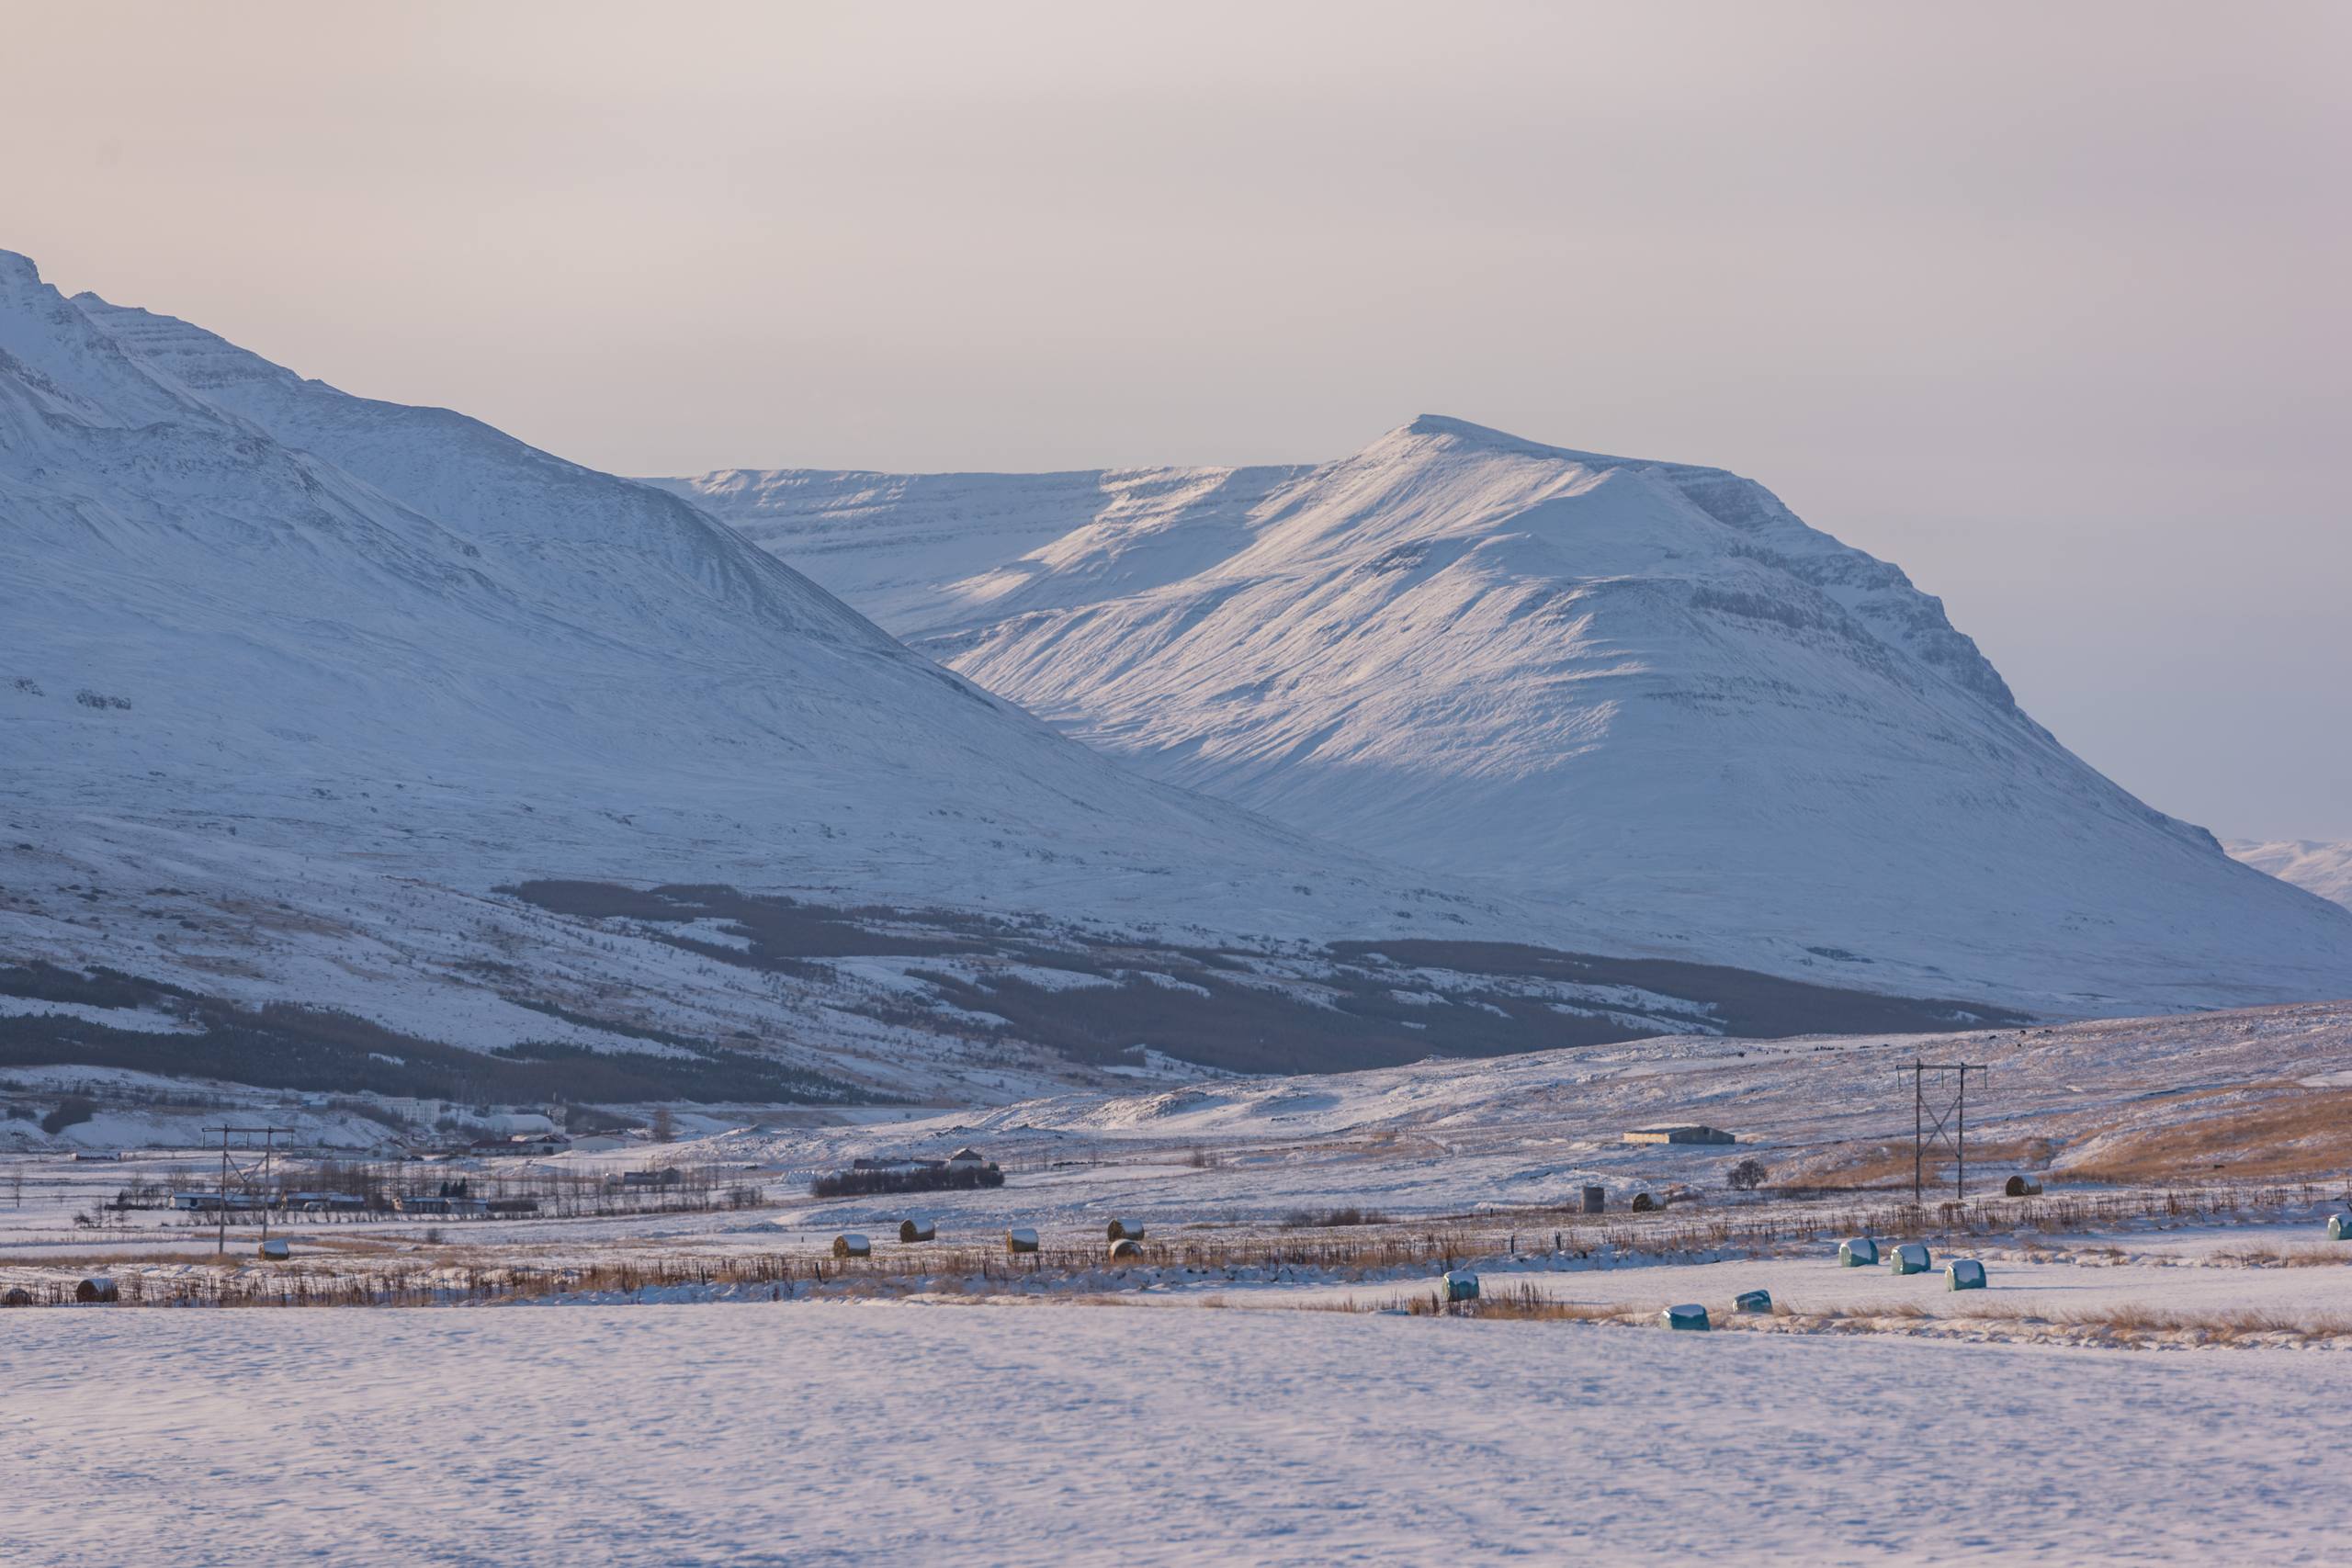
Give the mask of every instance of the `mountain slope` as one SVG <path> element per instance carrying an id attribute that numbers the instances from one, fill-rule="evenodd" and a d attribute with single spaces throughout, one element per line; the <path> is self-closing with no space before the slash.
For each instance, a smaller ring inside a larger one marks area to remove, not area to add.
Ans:
<path id="1" fill-rule="evenodd" d="M 2086 1012 L 2352 995 L 2352 925 L 2342 911 L 2236 865 L 2204 831 L 2149 808 L 2081 762 L 2018 708 L 2000 675 L 1898 570 L 1807 527 L 1762 488 L 1722 470 L 1596 457 L 1430 416 L 1342 460 L 1310 468 L 1042 476 L 1023 523 L 1019 479 L 733 472 L 668 483 L 866 605 L 919 649 L 1124 761 L 1376 853 L 1550 904 L 1578 923 L 1781 974 L 1827 969 L 1847 983 L 1997 997 Z M 987 527 L 967 532 L 958 513 L 985 510 Z"/>
<path id="2" fill-rule="evenodd" d="M 55 802 L 168 801 L 173 809 L 326 821 L 369 851 L 425 869 L 460 859 L 477 878 L 570 867 L 640 875 L 756 870 L 764 881 L 930 897 L 1073 897 L 1086 912 L 1278 917 L 1302 867 L 1401 892 L 1407 880 L 1216 804 L 1139 780 L 901 647 L 826 592 L 669 495 L 560 461 L 452 412 L 369 402 L 302 379 L 183 322 L 50 291 L 20 258 L 0 265 L 0 480 L 6 488 L 5 653 L 7 677 L 44 690 L 9 703 L 13 795 Z M 129 707 L 75 703 L 84 689 Z"/>
<path id="3" fill-rule="evenodd" d="M 2303 840 L 2230 840 L 2225 847 L 2234 858 L 2263 872 L 2337 904 L 2352 908 L 2352 843 Z"/>

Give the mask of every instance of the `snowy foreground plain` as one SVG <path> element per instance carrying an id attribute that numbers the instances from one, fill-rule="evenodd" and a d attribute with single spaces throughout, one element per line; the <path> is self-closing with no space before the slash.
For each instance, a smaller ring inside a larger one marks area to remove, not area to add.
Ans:
<path id="1" fill-rule="evenodd" d="M 2352 1358 L 2273 1349 L 2180 1355 L 1880 1340 L 1673 1335 L 1567 1325 L 1304 1314 L 862 1304 L 603 1306 L 470 1312 L 21 1313 L 0 1345 L 0 1557 L 7 1561 L 726 1562 L 1425 1562 L 1469 1558 L 1623 1562 L 1651 1556 L 1839 1562 L 1939 1560 L 2338 1562 L 2352 1518 L 2336 1461 L 2352 1448 Z"/>
<path id="2" fill-rule="evenodd" d="M 903 1108 L 833 1124 L 696 1118 L 691 1139 L 530 1159 L 426 1162 L 418 1179 L 521 1179 L 540 1168 L 589 1179 L 676 1161 L 758 1190 L 748 1208 L 448 1222 L 413 1216 L 281 1223 L 292 1258 L 259 1260 L 250 1224 L 214 1234 L 163 1209 L 75 1224 L 128 1185 L 209 1180 L 206 1156 L 131 1145 L 119 1162 L 36 1152 L 0 1160 L 0 1285 L 70 1302 L 74 1280 L 104 1272 L 127 1303 L 0 1312 L 0 1562 L 1422 1562 L 1455 1559 L 2281 1562 L 2343 1561 L 2352 1509 L 2339 1475 L 2352 1414 L 2352 1245 L 2326 1239 L 2352 1160 L 2352 1006 L 2324 1005 L 1943 1036 L 1759 1042 L 1696 1038 L 1322 1077 L 1254 1077 L 935 1113 Z M 1968 1201 L 1907 1210 L 1912 1060 L 1988 1063 L 1972 1106 Z M 943 1154 L 969 1142 L 1004 1164 L 1002 1188 L 912 1198 L 811 1198 L 808 1175 L 865 1155 Z M 1928 1244 L 1936 1273 L 1839 1268 L 1837 1239 L 1858 1233 Z M 1626 1127 L 1702 1118 L 1739 1134 L 1735 1145 L 1626 1145 Z M 1486 1288 L 1477 1316 L 1429 1311 L 1446 1261 L 1476 1267 Z M 274 1309 L 295 1291 L 345 1287 L 424 1306 Z M 1668 1334 L 1655 1314 L 1680 1302 L 1708 1305 L 1715 1333 Z M 1985 1262 L 1987 1290 L 1948 1292 L 1939 1269 L 1959 1255 Z M 1146 1227 L 1136 1259 L 1106 1256 L 1112 1215 Z M 1781 1191 L 1729 1191 L 1731 1167 L 1754 1156 Z M 897 1242 L 906 1213 L 936 1220 L 935 1243 Z M 840 1231 L 871 1235 L 870 1259 L 833 1258 Z M 1004 1230 L 1035 1228 L 1043 1252 L 1009 1259 Z M 232 1310 L 128 1304 L 132 1298 L 256 1303 Z M 1778 1310 L 1734 1316 L 1732 1297 L 1761 1287 Z M 2009 1174 L 2045 1185 L 2041 1196 L 2000 1197 Z"/>

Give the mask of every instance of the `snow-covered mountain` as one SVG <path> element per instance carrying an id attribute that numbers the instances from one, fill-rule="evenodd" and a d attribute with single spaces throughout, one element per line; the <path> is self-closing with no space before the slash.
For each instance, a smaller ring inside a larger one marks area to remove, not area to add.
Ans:
<path id="1" fill-rule="evenodd" d="M 0 1067 L 205 1076 L 270 1087 L 486 1100 L 840 1100 L 877 1093 L 998 1100 L 1051 1085 L 1287 1066 L 1340 1067 L 1688 1030 L 1939 1027 L 1991 1011 L 1759 982 L 1759 976 L 1658 963 L 1659 950 L 1319 840 L 1227 802 L 1149 780 L 907 649 L 806 578 L 671 493 L 554 458 L 457 413 L 361 400 L 281 368 L 184 321 L 51 289 L 25 258 L 0 253 Z"/>
<path id="2" fill-rule="evenodd" d="M 2352 924 L 2343 910 L 2233 863 L 2207 832 L 2153 810 L 2082 762 L 2019 709 L 1997 671 L 1899 570 L 1806 526 L 1762 487 L 1720 469 L 1609 457 L 1536 444 L 1452 419 L 1422 417 L 1340 461 L 1307 468 L 933 477 L 737 469 L 667 482 L 966 675 L 1127 762 L 1370 852 L 1550 904 L 1583 925 L 1736 964 L 1905 990 L 1986 995 L 2086 1013 L 2352 995 Z"/>
<path id="3" fill-rule="evenodd" d="M 2225 845 L 2231 856 L 2267 874 L 2338 904 L 2352 908 L 2352 843 L 2309 840 L 2231 840 Z"/>
<path id="4" fill-rule="evenodd" d="M 757 873 L 765 884 L 852 889 L 863 897 L 958 897 L 1281 926 L 1302 867 L 1399 892 L 1400 878 L 1222 805 L 1141 780 L 905 649 L 803 577 L 662 491 L 568 464 L 454 412 L 373 402 L 298 377 L 183 321 L 53 292 L 14 256 L 0 268 L 0 481 L 7 485 L 4 624 L 11 796 L 94 807 L 118 803 L 280 823 L 331 825 L 343 846 L 420 868 L 463 863 L 475 874 Z"/>

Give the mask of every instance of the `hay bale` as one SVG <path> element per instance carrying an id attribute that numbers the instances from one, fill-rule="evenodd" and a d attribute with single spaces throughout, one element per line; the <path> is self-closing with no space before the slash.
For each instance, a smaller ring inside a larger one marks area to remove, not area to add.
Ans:
<path id="1" fill-rule="evenodd" d="M 1446 1303 L 1456 1303 L 1479 1299 L 1480 1293 L 1480 1282 L 1477 1275 L 1468 1269 L 1455 1269 L 1443 1275 L 1442 1292 Z"/>
<path id="2" fill-rule="evenodd" d="M 859 1233 L 844 1233 L 834 1237 L 831 1246 L 832 1255 L 838 1258 L 868 1258 L 872 1255 L 870 1237 Z"/>
<path id="3" fill-rule="evenodd" d="M 2329 1219 L 2326 1231 L 2329 1239 L 2333 1241 L 2344 1241 L 2352 1240 L 2352 1213 L 2342 1213 L 2334 1215 Z"/>
<path id="4" fill-rule="evenodd" d="M 1644 1192 L 1635 1194 L 1630 1206 L 1633 1212 L 1653 1212 L 1657 1207 L 1656 1201 L 1649 1193 Z"/>
<path id="5" fill-rule="evenodd" d="M 0 1309 L 21 1307 L 28 1307 L 34 1303 L 30 1292 L 22 1287 L 11 1287 L 4 1292 L 0 1292 Z"/>
<path id="6" fill-rule="evenodd" d="M 284 1239 L 272 1237 L 260 1241 L 256 1254 L 265 1260 L 286 1260 L 290 1255 L 289 1244 Z"/>
<path id="7" fill-rule="evenodd" d="M 1145 1238 L 1145 1227 L 1138 1223 L 1114 1218 L 1108 1223 L 1107 1238 L 1114 1242 L 1124 1238 L 1138 1240 Z"/>
<path id="8" fill-rule="evenodd" d="M 1945 1272 L 1948 1291 L 1977 1290 L 1986 1288 L 1986 1273 L 1981 1261 L 1973 1258 L 1959 1258 L 1948 1263 Z"/>
<path id="9" fill-rule="evenodd" d="M 1880 1259 L 1879 1247 L 1872 1238 L 1861 1237 L 1840 1242 L 1838 1258 L 1841 1267 L 1865 1267 L 1876 1265 Z"/>
<path id="10" fill-rule="evenodd" d="M 81 1280 L 75 1287 L 74 1296 L 77 1303 L 101 1304 L 117 1303 L 119 1298 L 118 1285 L 108 1277 L 93 1277 Z"/>
<path id="11" fill-rule="evenodd" d="M 2021 1175 L 2012 1175 L 2004 1185 L 2005 1195 L 2012 1198 L 2041 1194 L 2042 1185 L 2030 1180 Z"/>
<path id="12" fill-rule="evenodd" d="M 1772 1301 L 1768 1290 L 1755 1290 L 1737 1294 L 1734 1300 L 1734 1311 L 1746 1314 L 1770 1314 L 1772 1310 Z"/>
<path id="13" fill-rule="evenodd" d="M 1112 1241 L 1109 1249 L 1109 1258 L 1114 1261 L 1138 1261 L 1141 1258 L 1141 1249 L 1134 1240 L 1123 1237 Z"/>
<path id="14" fill-rule="evenodd" d="M 1706 1308 L 1702 1304 L 1689 1303 L 1667 1307 L 1661 1314 L 1660 1320 L 1665 1328 L 1679 1331 L 1710 1331 L 1712 1326 Z"/>
<path id="15" fill-rule="evenodd" d="M 1005 1236 L 1008 1252 L 1012 1254 L 1035 1253 L 1039 1251 L 1039 1242 L 1036 1231 L 1030 1228 L 1014 1228 L 1007 1230 Z"/>
<path id="16" fill-rule="evenodd" d="M 1898 1245 L 1888 1258 L 1888 1272 L 1897 1275 L 1909 1275 L 1926 1272 L 1932 1267 L 1929 1250 L 1925 1245 L 1914 1242 Z"/>
<path id="17" fill-rule="evenodd" d="M 899 1228 L 899 1239 L 901 1243 L 908 1244 L 933 1241 L 936 1235 L 936 1222 L 929 1219 L 906 1218 L 902 1220 Z"/>
<path id="18" fill-rule="evenodd" d="M 1599 1186 L 1588 1185 L 1582 1189 L 1582 1212 L 1588 1214 L 1598 1214 L 1605 1212 L 1606 1199 L 1606 1188 Z"/>

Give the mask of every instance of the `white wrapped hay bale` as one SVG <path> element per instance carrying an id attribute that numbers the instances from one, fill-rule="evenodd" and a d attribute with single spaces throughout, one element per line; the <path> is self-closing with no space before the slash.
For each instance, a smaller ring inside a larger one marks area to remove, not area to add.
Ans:
<path id="1" fill-rule="evenodd" d="M 2340 1213 L 2329 1218 L 2326 1233 L 2331 1241 L 2344 1241 L 2352 1240 L 2352 1213 Z"/>

